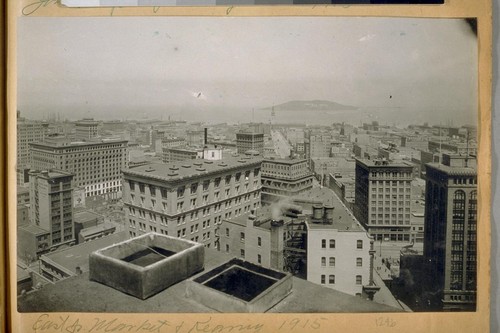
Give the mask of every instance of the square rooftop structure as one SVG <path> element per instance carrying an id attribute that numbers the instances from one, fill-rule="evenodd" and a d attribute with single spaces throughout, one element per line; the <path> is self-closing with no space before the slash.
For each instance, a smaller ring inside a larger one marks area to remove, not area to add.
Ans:
<path id="1" fill-rule="evenodd" d="M 145 299 L 156 294 L 174 284 L 187 278 L 204 269 L 204 248 L 202 244 L 177 238 L 166 236 L 156 233 L 148 233 L 102 249 L 91 253 L 89 260 L 89 276 L 90 280 L 96 281 L 141 299 Z"/>
<path id="2" fill-rule="evenodd" d="M 208 307 L 220 312 L 239 312 L 243 313 L 254 312 L 265 312 L 278 303 L 291 293 L 292 289 L 292 274 L 280 272 L 274 270 L 265 268 L 239 259 L 232 259 L 202 275 L 188 281 L 187 292 L 187 296 Z"/>

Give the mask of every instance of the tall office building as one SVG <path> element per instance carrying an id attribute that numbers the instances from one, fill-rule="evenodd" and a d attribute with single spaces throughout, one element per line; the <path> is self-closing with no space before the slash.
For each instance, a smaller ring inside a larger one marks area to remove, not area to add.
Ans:
<path id="1" fill-rule="evenodd" d="M 72 194 L 73 188 L 72 182 L 73 178 L 73 174 L 63 171 L 33 171 L 29 173 L 30 181 L 30 215 L 31 224 L 35 225 L 49 232 L 50 246 L 51 247 L 74 242 L 75 238 L 74 234 L 73 211 L 73 198 Z"/>
<path id="2" fill-rule="evenodd" d="M 202 160 L 190 160 L 165 164 L 153 163 L 124 170 L 124 191 L 123 200 L 128 221 L 128 231 L 131 238 L 151 231 L 204 243 L 208 247 L 218 247 L 218 238 L 216 230 L 223 219 L 230 219 L 241 215 L 260 205 L 261 178 L 261 158 L 254 156 L 231 156 L 218 161 Z"/>
<path id="3" fill-rule="evenodd" d="M 81 140 L 85 141 L 90 140 L 97 137 L 98 135 L 98 127 L 99 123 L 92 118 L 85 118 L 81 120 L 76 122 L 75 123 L 75 137 L 77 140 Z"/>
<path id="4" fill-rule="evenodd" d="M 269 203 L 273 201 L 278 201 L 285 198 L 296 195 L 307 190 L 312 188 L 313 184 L 313 176 L 308 167 L 307 160 L 301 159 L 265 159 L 262 164 L 262 198 L 263 202 Z"/>
<path id="5" fill-rule="evenodd" d="M 236 139 L 237 151 L 239 154 L 243 154 L 250 150 L 254 150 L 259 152 L 262 156 L 264 153 L 264 134 L 260 133 L 238 132 L 236 135 Z"/>
<path id="6" fill-rule="evenodd" d="M 26 166 L 29 162 L 29 145 L 30 143 L 43 141 L 46 136 L 48 132 L 48 123 L 42 122 L 30 121 L 24 120 L 26 121 L 18 121 L 17 126 L 17 162 L 18 166 Z"/>
<path id="7" fill-rule="evenodd" d="M 357 159 L 355 171 L 355 199 L 354 214 L 376 241 L 398 241 L 409 242 L 411 231 L 411 186 L 413 167 L 403 162 L 391 162 L 383 160 L 371 160 Z"/>
<path id="8" fill-rule="evenodd" d="M 440 293 L 444 310 L 474 310 L 476 302 L 476 286 L 477 202 L 477 171 L 475 160 L 461 156 L 443 155 L 443 163 L 430 163 L 426 165 L 426 196 L 425 219 L 424 260 L 428 265 L 429 273 L 432 278 L 433 287 Z"/>
<path id="9" fill-rule="evenodd" d="M 30 145 L 31 157 L 31 170 L 41 170 L 56 169 L 74 173 L 74 186 L 84 188 L 86 197 L 101 195 L 111 199 L 115 199 L 121 197 L 121 170 L 128 167 L 127 155 L 128 147 L 127 141 L 107 140 L 94 140 L 86 142 L 73 142 L 65 137 L 51 138 L 39 143 L 33 143 Z"/>

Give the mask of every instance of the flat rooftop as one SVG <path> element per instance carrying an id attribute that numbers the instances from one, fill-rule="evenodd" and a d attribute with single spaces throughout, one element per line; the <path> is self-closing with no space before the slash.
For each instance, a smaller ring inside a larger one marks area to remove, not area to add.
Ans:
<path id="1" fill-rule="evenodd" d="M 332 223 L 313 223 L 310 215 L 306 215 L 306 220 L 311 229 L 337 229 L 340 231 L 365 231 L 365 230 L 334 192 L 328 188 L 324 187 L 322 188 L 313 188 L 297 196 L 292 197 L 297 204 L 301 201 L 306 202 L 312 205 L 319 204 L 323 204 L 323 206 L 333 207 L 333 216 Z M 307 213 L 312 213 L 312 210 Z"/>
<path id="2" fill-rule="evenodd" d="M 476 168 L 470 167 L 455 167 L 449 166 L 439 163 L 429 163 L 425 165 L 427 166 L 425 167 L 430 167 L 433 169 L 439 170 L 449 175 L 464 176 L 476 176 L 477 172 Z"/>
<path id="3" fill-rule="evenodd" d="M 356 162 L 358 162 L 363 165 L 367 167 L 393 168 L 397 167 L 398 168 L 412 168 L 414 167 L 410 164 L 403 161 L 385 161 L 373 159 L 356 159 Z"/>
<path id="4" fill-rule="evenodd" d="M 22 229 L 31 233 L 35 235 L 48 233 L 49 231 L 46 230 L 40 227 L 33 224 L 29 224 L 25 225 L 22 225 L 17 228 Z"/>
<path id="5" fill-rule="evenodd" d="M 74 222 L 80 222 L 78 223 L 86 222 L 92 220 L 101 218 L 101 216 L 93 212 L 89 211 L 80 211 L 82 212 L 78 212 L 74 213 Z"/>
<path id="6" fill-rule="evenodd" d="M 124 174 L 140 176 L 159 180 L 172 181 L 202 175 L 219 172 L 225 170 L 236 169 L 240 167 L 260 164 L 263 159 L 259 157 L 242 155 L 236 155 L 215 161 L 199 159 L 181 161 L 177 162 L 163 163 L 152 163 L 145 165 L 135 167 L 132 169 L 127 169 L 123 170 Z"/>
<path id="7" fill-rule="evenodd" d="M 126 231 L 116 233 L 100 238 L 57 251 L 43 255 L 42 258 L 64 268 L 76 273 L 76 267 L 80 267 L 81 271 L 88 272 L 89 268 L 89 257 L 90 253 L 116 243 L 122 242 L 128 238 Z"/>
<path id="8" fill-rule="evenodd" d="M 47 285 L 37 291 L 31 292 L 22 297 L 18 297 L 18 311 L 23 312 L 99 312 L 122 313 L 210 313 L 215 311 L 186 296 L 187 279 L 182 281 L 145 300 L 141 300 L 99 283 L 89 280 L 88 272 L 60 281 L 53 285 Z M 268 311 L 270 313 L 300 313 L 397 312 L 402 310 L 370 301 L 357 296 L 353 296 L 294 277 L 292 277 L 293 283 L 292 293 Z M 196 278 L 221 265 L 233 257 L 228 254 L 211 249 L 205 249 L 205 269 L 192 278 Z"/>
<path id="9" fill-rule="evenodd" d="M 104 231 L 109 230 L 116 227 L 114 224 L 106 222 L 104 222 L 92 227 L 86 228 L 81 230 L 80 233 L 83 237 L 89 236 L 94 234 L 99 233 Z"/>

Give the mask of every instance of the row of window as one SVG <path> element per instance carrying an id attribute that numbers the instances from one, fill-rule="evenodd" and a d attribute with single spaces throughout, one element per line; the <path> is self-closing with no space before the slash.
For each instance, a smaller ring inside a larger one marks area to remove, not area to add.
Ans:
<path id="1" fill-rule="evenodd" d="M 356 243 L 356 248 L 359 249 L 363 249 L 363 240 L 357 240 Z M 335 248 L 335 239 L 329 239 L 328 245 L 329 243 L 329 248 L 331 249 Z M 326 239 L 322 239 L 321 242 L 321 248 L 327 248 L 327 241 Z"/>
<path id="2" fill-rule="evenodd" d="M 335 257 L 329 257 L 328 264 L 330 267 L 334 267 L 335 265 Z M 363 265 L 363 259 L 359 257 L 357 258 L 356 259 L 356 266 L 358 267 L 362 267 Z M 322 267 L 326 267 L 326 262 L 327 264 L 326 257 L 321 257 L 321 265 Z"/>
<path id="3" fill-rule="evenodd" d="M 355 281 L 356 285 L 362 285 L 362 275 L 356 275 L 355 277 Z M 331 284 L 335 284 L 335 275 L 328 275 L 328 283 Z M 321 275 L 320 278 L 320 283 L 322 284 L 326 284 L 326 275 Z"/>

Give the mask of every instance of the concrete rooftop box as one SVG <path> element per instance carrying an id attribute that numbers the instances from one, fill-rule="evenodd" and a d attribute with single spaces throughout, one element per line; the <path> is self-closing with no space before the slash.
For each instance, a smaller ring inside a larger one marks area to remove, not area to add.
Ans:
<path id="1" fill-rule="evenodd" d="M 220 312 L 265 312 L 274 306 L 291 293 L 292 289 L 292 275 L 289 273 L 285 273 L 266 268 L 238 259 L 233 259 L 201 275 L 187 281 L 187 296 L 208 307 Z"/>
<path id="2" fill-rule="evenodd" d="M 204 269 L 204 248 L 202 244 L 177 238 L 166 236 L 156 233 L 148 233 L 102 249 L 90 254 L 89 263 L 89 276 L 90 280 L 96 281 L 141 299 L 145 299 L 190 276 Z"/>

